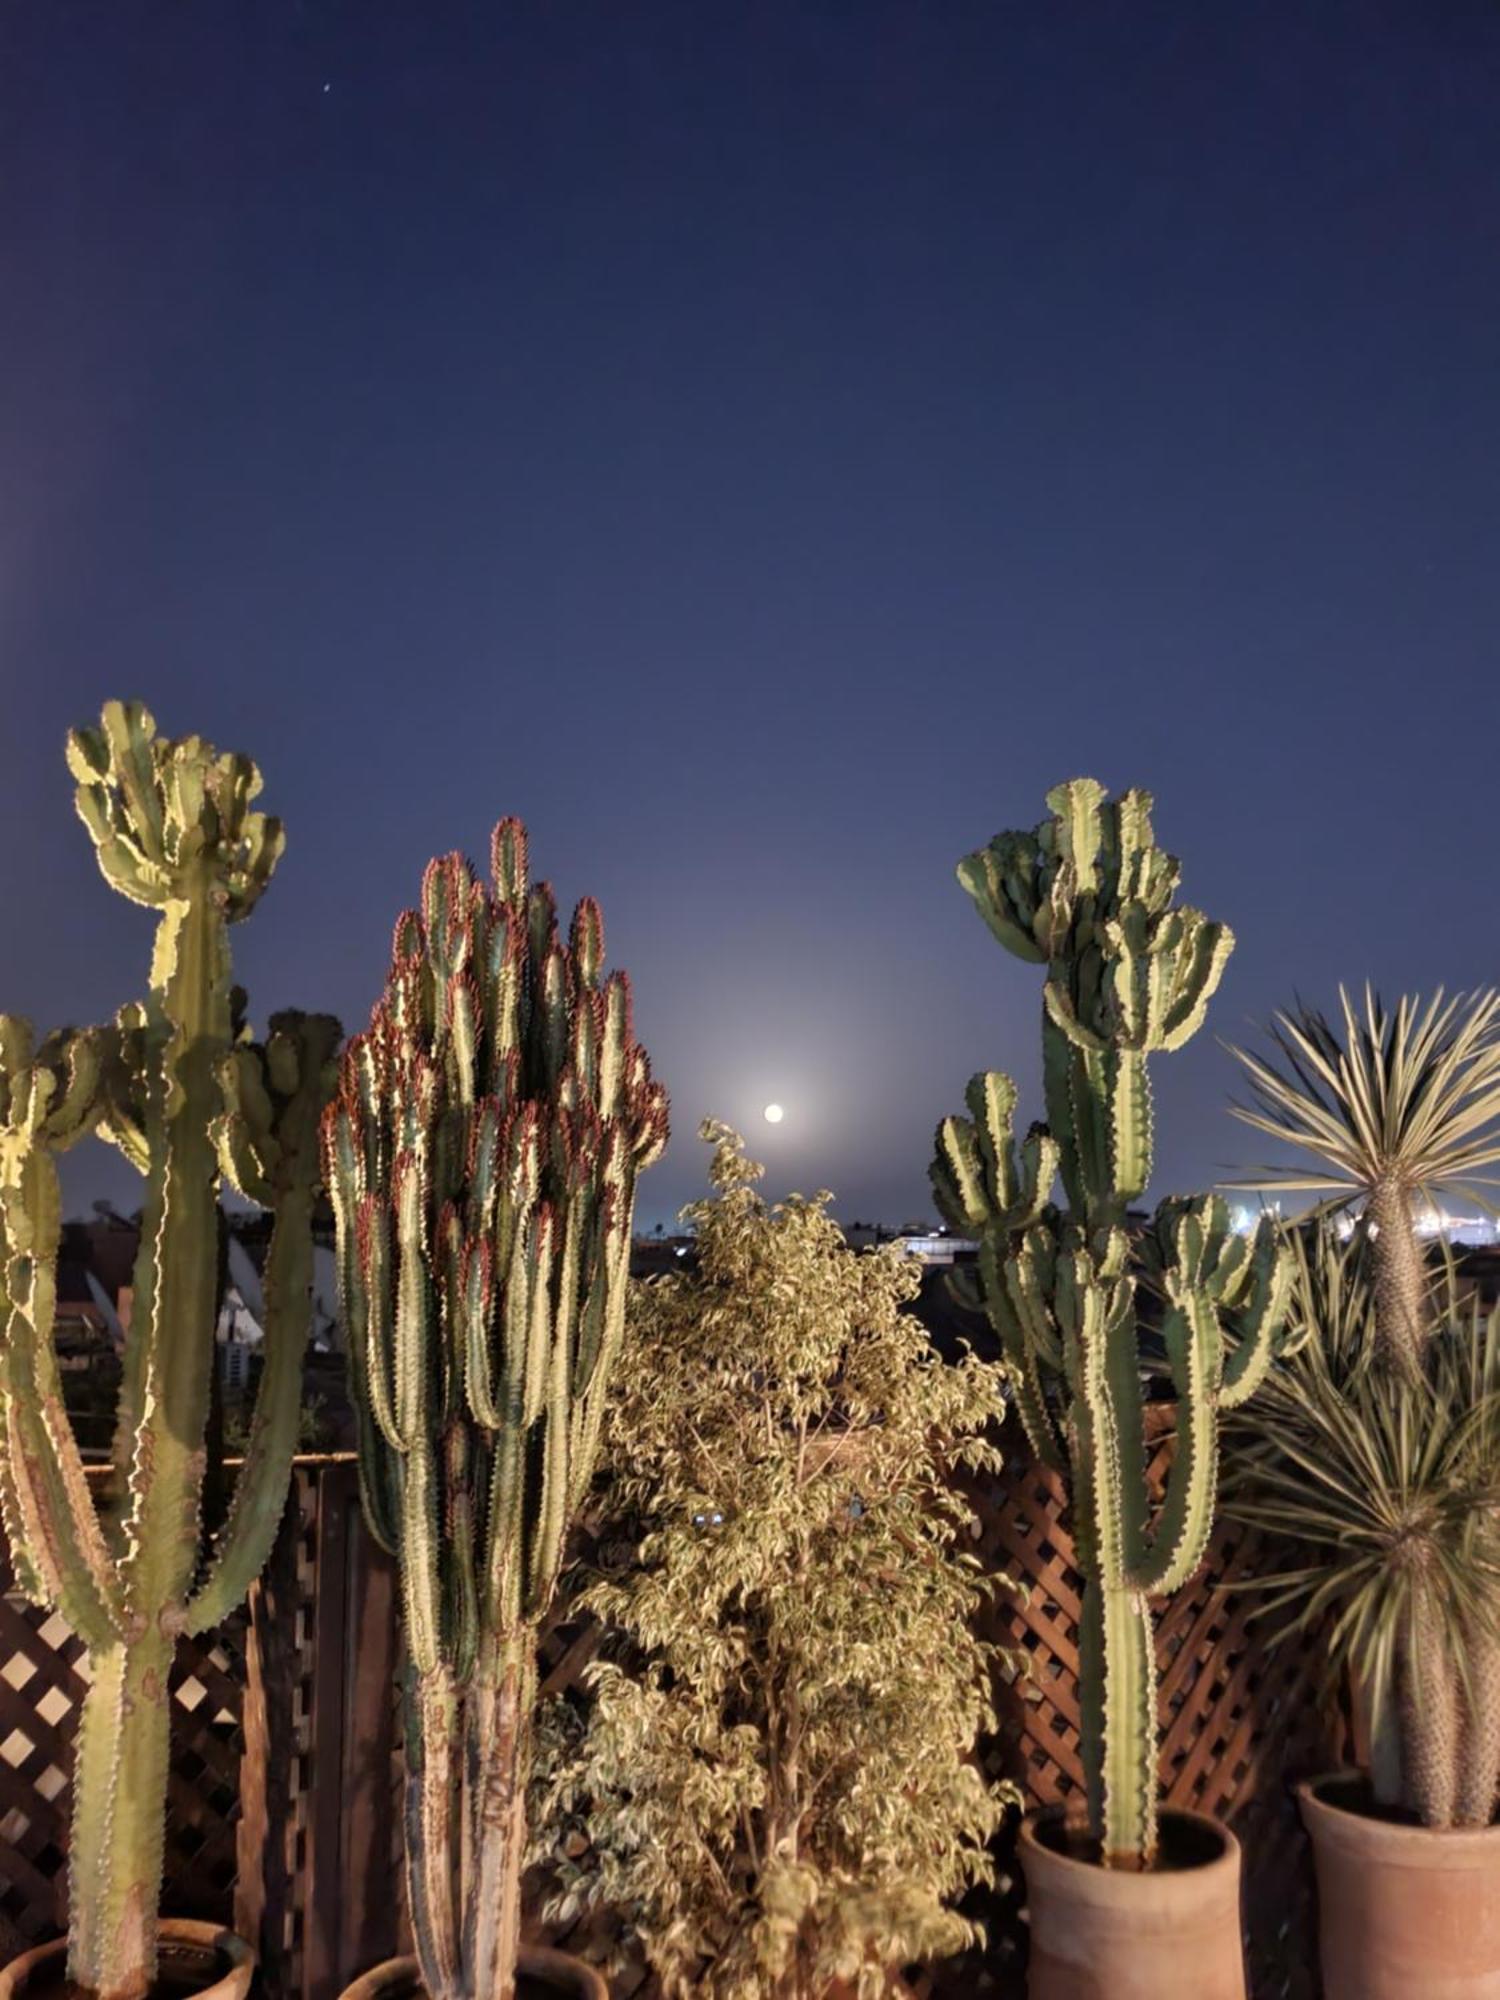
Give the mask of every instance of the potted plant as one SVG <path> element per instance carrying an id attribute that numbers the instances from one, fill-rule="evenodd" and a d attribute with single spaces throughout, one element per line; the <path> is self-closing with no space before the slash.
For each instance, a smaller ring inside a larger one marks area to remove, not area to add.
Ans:
<path id="1" fill-rule="evenodd" d="M 508 819 L 494 831 L 492 890 L 455 854 L 428 866 L 419 907 L 397 920 L 390 977 L 366 1032 L 350 1041 L 324 1131 L 359 1437 L 363 1500 L 372 1533 L 399 1557 L 405 1642 L 405 1864 L 416 1959 L 390 1961 L 350 1989 L 368 1994 L 426 1989 L 432 2000 L 510 2000 L 511 1994 L 602 1994 L 589 1969 L 560 1955 L 520 1950 L 520 1888 L 539 1632 L 552 1600 L 569 1524 L 589 1486 L 624 1318 L 636 1176 L 665 1146 L 668 1105 L 632 1029 L 629 983 L 622 972 L 602 980 L 603 926 L 597 904 L 582 900 L 563 945 L 550 887 L 529 885 L 525 829 Z"/>
<path id="2" fill-rule="evenodd" d="M 1288 1568 L 1263 1580 L 1291 1624 L 1328 1621 L 1332 1667 L 1349 1672 L 1369 1747 L 1369 1772 L 1330 1774 L 1299 1792 L 1317 1861 L 1325 1990 L 1332 2000 L 1388 2000 L 1417 1991 L 1466 2000 L 1500 1991 L 1500 1828 L 1495 1822 L 1500 1766 L 1500 1320 L 1459 1303 L 1450 1269 L 1429 1272 L 1416 1224 L 1445 1191 L 1484 1195 L 1487 1169 L 1500 1161 L 1500 996 L 1402 1001 L 1389 1013 L 1367 992 L 1362 1010 L 1344 993 L 1339 1024 L 1305 1007 L 1276 1019 L 1277 1063 L 1243 1054 L 1254 1097 L 1238 1114 L 1263 1133 L 1315 1155 L 1317 1170 L 1266 1172 L 1253 1185 L 1305 1189 L 1325 1197 L 1325 1211 L 1358 1205 L 1358 1227 L 1341 1239 L 1327 1212 L 1299 1253 L 1299 1310 L 1306 1337 L 1269 1380 L 1255 1433 L 1236 1440 L 1233 1504 L 1250 1520 L 1295 1544 Z"/>
<path id="3" fill-rule="evenodd" d="M 1154 2000 L 1167 1991 L 1206 2000 L 1240 2000 L 1245 1991 L 1238 1916 L 1239 1847 L 1227 1829 L 1200 1815 L 1158 1812 L 1156 1678 L 1151 1600 L 1181 1587 L 1202 1561 L 1214 1517 L 1220 1413 L 1252 1394 L 1271 1362 L 1289 1296 L 1290 1264 L 1268 1219 L 1248 1238 L 1234 1234 L 1221 1197 L 1169 1198 L 1134 1242 L 1131 1208 L 1149 1185 L 1153 1135 L 1147 1057 L 1181 1047 L 1199 1027 L 1233 945 L 1229 930 L 1174 902 L 1180 866 L 1153 842 L 1148 795 L 1131 790 L 1112 803 L 1094 780 L 1075 780 L 1047 795 L 1052 817 L 1031 833 L 1004 833 L 960 864 L 959 877 L 1002 945 L 1044 968 L 1043 1077 L 1047 1121 L 1015 1144 L 1016 1085 L 998 1072 L 975 1076 L 967 1093 L 969 1113 L 940 1125 L 932 1179 L 939 1208 L 954 1228 L 979 1240 L 979 1290 L 1010 1367 L 1017 1404 L 1036 1455 L 1068 1480 L 1083 1589 L 1079 1648 L 1086 1814 L 1077 1821 L 1055 1810 L 1030 1817 L 1021 1831 L 1031 1924 L 1030 1991 L 1034 2000 Z M 1153 1514 L 1145 1475 L 1141 1289 L 1153 1297 L 1162 1369 L 1175 1401 L 1176 1442 L 1164 1498 Z M 1066 1209 L 1048 1198 L 1060 1174 Z"/>
<path id="4" fill-rule="evenodd" d="M 200 739 L 166 740 L 140 705 L 108 703 L 99 730 L 74 731 L 67 747 L 80 811 L 110 885 L 160 914 L 148 995 L 107 1029 L 65 1030 L 38 1043 L 24 1020 L 0 1017 L 0 1417 L 0 1505 L 18 1586 L 62 1615 L 86 1646 L 89 1683 L 74 1760 L 68 1941 L 29 1952 L 0 1974 L 0 1996 L 71 1991 L 107 2000 L 142 2000 L 157 1980 L 158 1950 L 170 1960 L 173 1986 L 244 1994 L 253 1971 L 250 1946 L 209 1924 L 158 1923 L 169 1752 L 169 1674 L 178 1635 L 212 1629 L 244 1598 L 276 1535 L 290 1473 L 309 1321 L 319 1117 L 330 1092 L 340 1028 L 330 1017 L 278 1014 L 262 1047 L 237 1029 L 227 930 L 255 907 L 284 846 L 280 823 L 250 808 L 261 778 L 248 758 L 219 754 Z M 144 1207 L 110 1476 L 97 1508 L 64 1407 L 53 1333 L 61 1205 L 55 1155 L 93 1130 L 113 1143 L 144 1176 Z M 214 1347 L 220 1175 L 276 1213 L 265 1278 L 265 1369 L 233 1504 L 205 1563 L 199 1530 Z"/>
<path id="5" fill-rule="evenodd" d="M 582 1715 L 562 1701 L 548 1707 L 550 1754 L 536 1820 L 555 1885 L 552 1917 L 607 1908 L 643 1949 L 669 2000 L 805 2000 L 882 1993 L 901 1964 L 961 1949 L 976 1932 L 951 1906 L 966 1887 L 992 1873 L 985 1844 L 1018 1794 L 988 1787 L 972 1759 L 977 1737 L 990 1728 L 995 1650 L 974 1634 L 973 1618 L 991 1590 L 964 1546 L 972 1511 L 949 1477 L 954 1466 L 995 1467 L 989 1430 L 1004 1412 L 1004 1370 L 971 1357 L 945 1366 L 905 1307 L 917 1290 L 918 1270 L 896 1250 L 851 1251 L 821 1196 L 767 1206 L 737 1134 L 710 1121 L 715 1196 L 686 1211 L 696 1234 L 696 1268 L 639 1284 L 590 1527 L 601 1549 L 629 1552 L 595 1568 L 580 1598 L 608 1635 Z"/>

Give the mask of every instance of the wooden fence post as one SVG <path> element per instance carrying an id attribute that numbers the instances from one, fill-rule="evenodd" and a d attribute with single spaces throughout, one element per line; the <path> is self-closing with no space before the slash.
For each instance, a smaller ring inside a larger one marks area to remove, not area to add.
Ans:
<path id="1" fill-rule="evenodd" d="M 334 2000 L 351 1978 L 397 1951 L 400 1900 L 392 1831 L 396 1713 L 394 1685 L 399 1653 L 395 1566 L 370 1538 L 361 1517 L 356 1466 L 345 1461 L 325 1466 L 319 1483 L 316 1531 L 317 1591 L 309 1729 L 301 2000 Z"/>
<path id="2" fill-rule="evenodd" d="M 298 1839 L 294 1821 L 298 1789 L 298 1696 L 302 1673 L 298 1626 L 301 1592 L 299 1565 L 304 1524 L 316 1504 L 317 1479 L 300 1468 L 293 1474 L 280 1528 L 265 1570 L 249 1594 L 245 1658 L 246 1678 L 242 1711 L 244 1746 L 240 1770 L 240 1815 L 236 1836 L 235 1930 L 255 1947 L 260 1960 L 262 1988 L 268 2000 L 288 2000 L 298 1882 Z"/>

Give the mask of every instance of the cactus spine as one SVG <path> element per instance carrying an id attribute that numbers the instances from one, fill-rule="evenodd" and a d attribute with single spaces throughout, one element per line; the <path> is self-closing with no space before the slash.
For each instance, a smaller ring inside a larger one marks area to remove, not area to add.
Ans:
<path id="1" fill-rule="evenodd" d="M 612 1362 L 623 1330 L 636 1177 L 667 1140 L 667 1101 L 632 1033 L 629 982 L 621 971 L 602 981 L 603 925 L 596 903 L 579 903 L 565 947 L 548 885 L 529 886 L 525 829 L 508 819 L 494 830 L 492 893 L 457 854 L 430 863 L 418 908 L 397 920 L 389 980 L 366 1033 L 350 1040 L 324 1133 L 357 1407 L 363 1496 L 372 1531 L 399 1556 L 408 1654 L 406 1846 L 411 1915 L 421 1971 L 432 2000 L 507 2000 L 514 1988 L 537 1632 L 561 1569 L 565 1530 L 590 1485 Z"/>
<path id="2" fill-rule="evenodd" d="M 160 914 L 148 996 L 106 1028 L 64 1032 L 37 1044 L 25 1021 L 0 1017 L 0 1406 L 4 1427 L 0 1504 L 20 1583 L 64 1616 L 89 1649 L 91 1680 L 76 1750 L 70 1865 L 70 1979 L 105 2000 L 139 2000 L 153 1981 L 169 1746 L 168 1676 L 177 1635 L 212 1627 L 239 1601 L 267 1555 L 283 1503 L 294 1446 L 311 1277 L 311 1208 L 319 1161 L 317 1124 L 333 1083 L 339 1025 L 326 1017 L 277 1016 L 264 1048 L 235 1036 L 226 932 L 255 905 L 283 847 L 280 824 L 249 807 L 261 784 L 254 764 L 193 739 L 166 741 L 140 705 L 108 703 L 99 730 L 74 731 L 67 747 L 80 810 L 110 884 Z M 145 1176 L 144 1208 L 109 1490 L 97 1512 L 64 1410 L 53 1336 L 60 1202 L 55 1155 L 91 1130 L 112 1141 Z M 220 1168 L 277 1214 L 266 1280 L 265 1369 L 248 1452 L 229 1515 L 205 1564 L 200 1544 L 200 1505 L 213 1358 Z"/>
<path id="3" fill-rule="evenodd" d="M 977 1295 L 1002 1342 L 1019 1411 L 1036 1454 L 1069 1478 L 1083 1594 L 1080 1639 L 1082 1730 L 1090 1830 L 1106 1866 L 1150 1867 L 1157 1853 L 1156 1679 L 1150 1598 L 1179 1589 L 1203 1560 L 1216 1502 L 1219 1413 L 1251 1396 L 1269 1366 L 1290 1297 L 1290 1261 L 1267 1217 L 1249 1239 L 1234 1234 L 1220 1196 L 1164 1200 L 1134 1257 L 1126 1213 L 1150 1181 L 1153 1135 L 1147 1057 L 1181 1047 L 1200 1026 L 1234 943 L 1229 929 L 1174 903 L 1180 865 L 1153 842 L 1149 795 L 1134 790 L 1111 802 L 1097 782 L 1080 778 L 1048 794 L 1052 817 L 1030 833 L 1004 833 L 960 864 L 958 875 L 997 939 L 1018 957 L 1044 966 L 1043 1075 L 1047 1123 L 1015 1141 L 1016 1085 L 1002 1073 L 976 1075 L 967 1091 L 968 1114 L 939 1126 L 932 1184 L 944 1219 L 980 1241 Z M 1160 1299 L 1160 1336 L 1176 1400 L 1177 1444 L 1163 1501 L 1153 1509 L 1147 1483 L 1137 1283 Z M 1049 1199 L 1059 1173 L 1068 1205 L 1062 1213 Z"/>

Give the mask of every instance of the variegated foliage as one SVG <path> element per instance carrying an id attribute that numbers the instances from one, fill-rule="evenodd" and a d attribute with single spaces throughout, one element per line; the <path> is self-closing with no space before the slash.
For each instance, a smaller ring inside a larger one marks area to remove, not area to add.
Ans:
<path id="1" fill-rule="evenodd" d="M 1003 1410 L 1003 1371 L 971 1355 L 952 1366 L 935 1357 L 921 1323 L 904 1309 L 918 1288 L 918 1270 L 894 1248 L 854 1253 L 820 1197 L 766 1204 L 736 1134 L 710 1122 L 715 1198 L 694 1205 L 695 1267 L 638 1286 L 618 1395 L 611 1407 L 596 1529 L 609 1566 L 587 1572 L 586 1602 L 607 1630 L 585 1716 L 566 1700 L 550 1704 L 538 1819 L 560 1919 L 604 1909 L 642 1944 L 666 1994 L 713 2000 L 818 2000 L 835 1991 L 871 2000 L 889 1991 L 892 1968 L 977 1941 L 953 1905 L 969 1884 L 992 1874 L 987 1845 L 1015 1791 L 987 1786 L 973 1758 L 976 1740 L 994 1729 L 990 1690 L 1000 1660 L 975 1627 L 1003 1579 L 984 1576 L 968 1547 L 974 1516 L 953 1467 L 997 1468 L 993 1429 Z"/>

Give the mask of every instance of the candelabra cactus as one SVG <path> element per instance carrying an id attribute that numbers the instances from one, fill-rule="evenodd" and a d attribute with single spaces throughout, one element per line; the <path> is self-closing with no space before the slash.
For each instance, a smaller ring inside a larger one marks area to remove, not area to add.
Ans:
<path id="1" fill-rule="evenodd" d="M 67 747 L 80 810 L 109 883 L 160 914 L 147 1000 L 124 1009 L 110 1028 L 61 1032 L 37 1045 L 25 1021 L 0 1017 L 0 1407 L 4 1428 L 0 1505 L 19 1583 L 61 1613 L 88 1648 L 90 1677 L 76 1753 L 70 1863 L 69 1978 L 103 2000 L 139 2000 L 153 1980 L 169 1747 L 168 1676 L 177 1635 L 211 1628 L 242 1598 L 268 1553 L 284 1498 L 295 1441 L 302 1357 L 308 1330 L 319 1118 L 334 1084 L 339 1025 L 325 1016 L 277 1015 L 264 1047 L 236 1031 L 227 927 L 250 913 L 283 848 L 280 824 L 249 807 L 261 784 L 254 764 L 193 739 L 163 740 L 140 705 L 108 703 L 99 730 L 74 731 Z M 53 1338 L 60 1203 L 55 1155 L 94 1129 L 144 1174 L 144 1206 L 109 1488 L 96 1509 L 66 1414 Z M 199 1520 L 213 1361 L 220 1171 L 276 1213 L 265 1284 L 265 1368 L 247 1454 L 228 1516 L 205 1560 Z"/>
<path id="2" fill-rule="evenodd" d="M 564 947 L 549 886 L 529 886 L 525 829 L 505 819 L 493 834 L 493 892 L 457 854 L 430 863 L 418 908 L 397 920 L 389 980 L 366 1033 L 350 1040 L 324 1133 L 359 1422 L 363 1495 L 372 1530 L 399 1558 L 408 1653 L 405 1833 L 410 1904 L 420 1971 L 434 2000 L 505 2000 L 514 1991 L 537 1633 L 561 1568 L 565 1531 L 592 1477 L 612 1361 L 623 1331 L 635 1182 L 667 1140 L 667 1100 L 632 1032 L 629 982 L 622 971 L 600 981 L 604 931 L 597 903 L 581 901 Z"/>
<path id="3" fill-rule="evenodd" d="M 1249 1238 L 1234 1235 L 1221 1197 L 1165 1200 L 1134 1256 L 1126 1211 L 1151 1178 L 1152 1124 L 1147 1056 L 1182 1046 L 1200 1025 L 1234 943 L 1229 929 L 1174 903 L 1180 868 L 1152 839 L 1149 796 L 1134 790 L 1111 802 L 1093 780 L 1074 780 L 1047 795 L 1054 816 L 1031 833 L 1005 833 L 960 864 L 959 875 L 996 937 L 1020 958 L 1044 965 L 1043 1072 L 1047 1123 L 1015 1141 L 1016 1085 L 998 1072 L 975 1076 L 967 1092 L 968 1116 L 948 1118 L 939 1128 L 932 1184 L 944 1218 L 980 1242 L 977 1294 L 1002 1342 L 1025 1430 L 1039 1458 L 1069 1478 L 1083 1591 L 1080 1643 L 1082 1731 L 1090 1828 L 1106 1866 L 1151 1866 L 1156 1857 L 1156 1682 L 1150 1598 L 1180 1588 L 1203 1559 L 1216 1505 L 1219 1413 L 1252 1395 L 1270 1364 L 1290 1298 L 1290 1261 L 1267 1217 Z M 1138 1284 L 1160 1300 L 1160 1340 L 1176 1401 L 1176 1445 L 1163 1498 L 1154 1508 L 1147 1482 Z M 1069 1207 L 1062 1213 L 1048 1199 L 1059 1172 Z"/>

